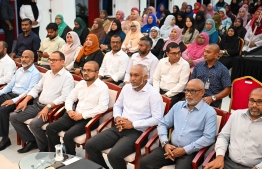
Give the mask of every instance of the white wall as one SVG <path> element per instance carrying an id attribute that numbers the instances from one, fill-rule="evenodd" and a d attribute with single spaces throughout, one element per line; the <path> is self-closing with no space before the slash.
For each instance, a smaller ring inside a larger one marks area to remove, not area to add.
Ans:
<path id="1" fill-rule="evenodd" d="M 114 11 L 120 10 L 124 11 L 125 15 L 125 19 L 126 18 L 131 14 L 131 8 L 135 7 L 139 8 L 139 0 L 115 0 L 116 4 L 116 10 Z M 141 8 L 139 9 L 141 10 L 145 9 L 143 8 L 145 7 Z M 144 1 L 146 0 L 142 0 L 140 1 Z M 142 10 L 141 12 L 143 12 Z"/>

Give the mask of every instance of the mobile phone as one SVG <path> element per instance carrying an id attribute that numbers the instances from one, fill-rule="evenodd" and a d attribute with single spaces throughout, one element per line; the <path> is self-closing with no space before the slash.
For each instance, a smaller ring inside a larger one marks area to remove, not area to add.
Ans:
<path id="1" fill-rule="evenodd" d="M 16 113 L 18 113 L 22 111 L 21 109 L 20 109 L 18 110 L 13 111 Z"/>

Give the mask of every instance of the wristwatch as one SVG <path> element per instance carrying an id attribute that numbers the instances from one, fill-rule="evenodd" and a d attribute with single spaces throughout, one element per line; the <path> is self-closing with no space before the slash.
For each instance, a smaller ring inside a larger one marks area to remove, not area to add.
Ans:
<path id="1" fill-rule="evenodd" d="M 162 148 L 164 148 L 166 144 L 169 144 L 169 141 L 163 141 L 161 144 Z"/>
<path id="2" fill-rule="evenodd" d="M 213 95 L 211 96 L 213 101 L 216 101 L 216 99 L 215 95 Z"/>
<path id="3" fill-rule="evenodd" d="M 50 111 L 52 109 L 52 105 L 51 104 L 47 104 L 46 106 L 49 110 Z"/>

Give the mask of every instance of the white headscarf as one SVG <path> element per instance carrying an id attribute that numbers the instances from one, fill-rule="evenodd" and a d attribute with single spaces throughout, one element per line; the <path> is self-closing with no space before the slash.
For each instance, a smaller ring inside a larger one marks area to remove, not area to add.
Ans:
<path id="1" fill-rule="evenodd" d="M 153 42 L 152 49 L 154 48 L 157 43 L 159 39 L 163 39 L 160 37 L 160 30 L 157 26 L 153 26 L 150 31 L 153 30 L 157 31 L 157 36 L 154 38 L 153 39 L 150 34 L 150 38 L 151 38 Z"/>
<path id="2" fill-rule="evenodd" d="M 172 19 L 175 18 L 173 15 L 168 15 L 166 18 L 165 22 L 164 23 L 160 29 L 160 35 L 164 40 L 165 41 L 169 39 L 169 36 L 173 27 L 171 24 Z"/>

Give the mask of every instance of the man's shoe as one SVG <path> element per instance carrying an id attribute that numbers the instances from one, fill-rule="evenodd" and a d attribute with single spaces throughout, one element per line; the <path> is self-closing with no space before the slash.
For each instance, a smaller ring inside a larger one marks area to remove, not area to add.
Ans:
<path id="1" fill-rule="evenodd" d="M 0 141 L 0 151 L 4 150 L 6 148 L 11 145 L 11 142 L 9 138 L 6 142 L 4 142 Z"/>
<path id="2" fill-rule="evenodd" d="M 34 140 L 33 142 L 29 142 L 25 145 L 26 146 L 21 149 L 17 150 L 19 154 L 20 153 L 25 153 L 30 151 L 34 149 L 37 149 L 38 148 L 36 143 Z"/>

